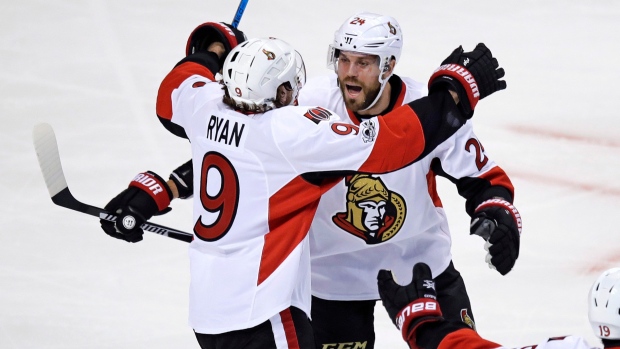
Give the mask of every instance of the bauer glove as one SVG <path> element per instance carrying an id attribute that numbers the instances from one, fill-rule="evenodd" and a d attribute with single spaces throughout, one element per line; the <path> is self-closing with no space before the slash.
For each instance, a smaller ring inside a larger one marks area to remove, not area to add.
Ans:
<path id="1" fill-rule="evenodd" d="M 416 342 L 416 332 L 423 323 L 443 321 L 442 313 L 436 295 L 435 284 L 429 266 L 423 263 L 417 263 L 413 268 L 413 275 L 411 283 L 405 286 L 401 286 L 394 281 L 392 273 L 387 270 L 380 270 L 377 276 L 379 295 L 392 321 L 400 331 L 405 341 L 409 343 L 412 348 L 417 347 Z"/>
<path id="2" fill-rule="evenodd" d="M 484 201 L 476 208 L 472 217 L 470 228 L 470 233 L 481 236 L 486 241 L 485 248 L 488 252 L 486 260 L 490 268 L 495 269 L 502 275 L 506 275 L 513 267 L 519 254 L 520 238 L 522 227 L 522 222 L 520 214 L 516 208 L 509 202 L 501 198 L 495 198 Z"/>
<path id="3" fill-rule="evenodd" d="M 113 237 L 124 240 L 128 242 L 140 242 L 143 238 L 143 231 L 140 226 L 154 215 L 158 215 L 166 213 L 170 211 L 169 205 L 172 198 L 171 190 L 163 179 L 153 172 L 148 171 L 137 175 L 130 183 L 128 187 L 113 199 L 105 206 L 105 210 L 117 216 L 116 222 L 112 222 L 104 220 L 100 220 L 101 226 L 105 233 Z"/>
<path id="4" fill-rule="evenodd" d="M 497 59 L 493 57 L 491 52 L 483 43 L 479 43 L 473 51 L 469 52 L 464 52 L 462 46 L 457 47 L 443 62 L 430 78 L 428 86 L 430 95 L 434 91 L 447 88 L 456 92 L 459 97 L 459 105 L 463 113 L 467 118 L 471 117 L 478 101 L 497 91 L 505 89 L 507 85 L 504 80 L 498 80 L 505 75 L 504 69 L 499 66 Z"/>

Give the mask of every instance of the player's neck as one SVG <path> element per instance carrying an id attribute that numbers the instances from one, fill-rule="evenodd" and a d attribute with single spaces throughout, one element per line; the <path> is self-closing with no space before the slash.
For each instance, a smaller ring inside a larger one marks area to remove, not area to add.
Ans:
<path id="1" fill-rule="evenodd" d="M 378 115 L 388 108 L 390 103 L 391 87 L 389 80 L 383 90 L 379 99 L 372 108 L 365 110 L 355 112 L 361 116 L 368 116 L 366 115 L 373 116 Z"/>

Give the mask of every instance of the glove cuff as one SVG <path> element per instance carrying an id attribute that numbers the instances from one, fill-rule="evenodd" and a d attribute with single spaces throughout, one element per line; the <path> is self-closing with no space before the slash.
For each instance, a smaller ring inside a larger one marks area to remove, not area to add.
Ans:
<path id="1" fill-rule="evenodd" d="M 396 316 L 395 322 L 398 329 L 400 330 L 404 340 L 410 342 L 415 340 L 415 333 L 417 328 L 424 323 L 431 321 L 437 321 L 442 318 L 442 313 L 439 304 L 435 299 L 427 298 L 418 298 L 402 309 Z"/>
<path id="2" fill-rule="evenodd" d="M 513 219 L 516 224 L 518 231 L 519 235 L 521 235 L 522 229 L 522 221 L 521 216 L 519 212 L 514 205 L 507 201 L 501 198 L 495 198 L 484 201 L 475 208 L 474 214 L 482 210 L 487 209 L 493 207 L 497 207 L 504 208 L 507 212 L 511 214 Z"/>
<path id="3" fill-rule="evenodd" d="M 172 192 L 164 180 L 154 172 L 148 171 L 136 175 L 129 185 L 129 187 L 136 187 L 149 195 L 155 202 L 159 211 L 166 209 L 170 204 L 172 196 Z"/>
<path id="4" fill-rule="evenodd" d="M 474 110 L 480 97 L 480 94 L 478 86 L 474 77 L 468 69 L 458 64 L 451 63 L 442 65 L 438 68 L 435 71 L 429 80 L 428 87 L 430 91 L 435 80 L 441 77 L 455 79 L 463 88 L 469 102 L 469 105 L 472 111 Z M 458 96 L 461 98 L 464 96 Z"/>
<path id="5" fill-rule="evenodd" d="M 219 40 L 212 40 L 218 38 L 226 48 L 226 54 L 240 43 L 245 41 L 245 36 L 242 32 L 227 24 L 214 22 L 206 22 L 195 28 L 189 37 L 186 46 L 186 56 L 195 53 L 192 49 L 196 41 L 201 39 L 201 37 L 212 36 L 216 36 L 203 44 L 205 50 L 209 44 Z M 199 32 L 203 31 L 203 33 Z"/>

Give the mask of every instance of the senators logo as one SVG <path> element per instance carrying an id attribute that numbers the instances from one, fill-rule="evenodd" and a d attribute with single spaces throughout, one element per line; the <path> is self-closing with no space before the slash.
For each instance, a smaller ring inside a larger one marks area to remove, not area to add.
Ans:
<path id="1" fill-rule="evenodd" d="M 389 28 L 390 32 L 392 35 L 396 35 L 397 31 L 395 27 L 389 22 L 387 24 Z"/>
<path id="2" fill-rule="evenodd" d="M 308 110 L 304 115 L 307 118 L 316 124 L 317 124 L 322 121 L 328 121 L 330 116 L 333 114 L 329 111 L 321 107 L 316 107 Z"/>
<path id="3" fill-rule="evenodd" d="M 406 214 L 406 207 L 404 199 L 399 194 L 389 191 L 380 178 L 365 174 L 358 174 L 348 178 L 345 183 L 348 187 L 346 199 L 347 203 L 347 212 L 340 212 L 333 216 L 332 220 L 338 227 L 363 240 L 370 245 L 384 242 L 395 236 L 400 230 L 404 222 Z"/>
<path id="4" fill-rule="evenodd" d="M 268 60 L 274 60 L 276 57 L 274 53 L 265 49 L 262 49 L 262 52 L 266 55 Z"/>
<path id="5" fill-rule="evenodd" d="M 468 311 L 465 307 L 465 309 L 461 309 L 461 319 L 463 322 L 474 330 L 476 330 L 476 327 L 475 323 L 468 313 Z"/>

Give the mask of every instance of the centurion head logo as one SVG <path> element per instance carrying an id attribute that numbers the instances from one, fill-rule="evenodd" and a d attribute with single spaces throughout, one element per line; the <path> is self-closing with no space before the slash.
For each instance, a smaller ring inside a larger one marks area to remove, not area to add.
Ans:
<path id="1" fill-rule="evenodd" d="M 362 239 L 368 244 L 375 244 L 384 242 L 395 236 L 402 227 L 406 214 L 406 207 L 404 199 L 399 194 L 389 191 L 381 179 L 367 174 L 358 174 L 346 179 L 345 183 L 348 187 L 346 199 L 347 211 L 338 213 L 332 217 L 332 221 L 340 228 Z"/>

